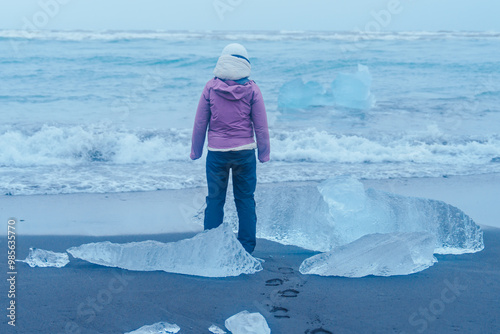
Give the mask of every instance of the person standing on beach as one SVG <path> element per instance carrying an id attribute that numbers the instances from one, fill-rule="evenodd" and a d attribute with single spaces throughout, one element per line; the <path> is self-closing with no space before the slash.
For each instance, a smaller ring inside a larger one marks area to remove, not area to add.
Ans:
<path id="1" fill-rule="evenodd" d="M 253 253 L 256 243 L 256 225 L 257 221 L 254 194 L 257 182 L 255 149 L 258 150 L 258 160 L 263 163 L 270 160 L 270 146 L 266 110 L 261 92 L 255 81 L 249 80 L 251 65 L 247 51 L 241 44 L 233 43 L 224 48 L 214 70 L 215 77 L 206 84 L 201 96 L 195 117 L 190 158 L 196 160 L 202 156 L 205 137 L 208 128 L 208 153 L 206 161 L 206 173 L 208 189 L 204 221 L 204 230 L 217 228 L 223 221 L 225 201 L 230 169 L 232 173 L 233 191 L 238 215 L 239 225 L 238 239 L 248 253 Z"/>

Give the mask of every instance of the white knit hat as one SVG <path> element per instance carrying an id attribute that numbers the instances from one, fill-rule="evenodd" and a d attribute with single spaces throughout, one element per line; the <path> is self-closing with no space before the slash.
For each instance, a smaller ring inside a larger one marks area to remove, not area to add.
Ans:
<path id="1" fill-rule="evenodd" d="M 239 57 L 243 57 L 245 59 L 249 62 L 251 62 L 249 60 L 248 53 L 246 49 L 243 45 L 237 43 L 233 43 L 228 45 L 223 49 L 221 56 L 228 55 Z"/>
<path id="2" fill-rule="evenodd" d="M 241 44 L 233 43 L 228 45 L 224 48 L 220 57 L 214 70 L 214 75 L 219 78 L 225 80 L 227 79 L 232 80 L 238 80 L 244 78 L 249 77 L 251 72 L 251 66 L 247 51 Z"/>

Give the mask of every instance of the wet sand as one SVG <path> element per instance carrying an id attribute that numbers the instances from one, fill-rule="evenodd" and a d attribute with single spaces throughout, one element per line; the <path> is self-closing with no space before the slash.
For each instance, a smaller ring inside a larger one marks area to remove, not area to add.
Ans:
<path id="1" fill-rule="evenodd" d="M 475 254 L 455 255 L 437 255 L 439 262 L 425 271 L 408 276 L 348 278 L 301 275 L 298 271 L 301 261 L 317 253 L 290 246 L 285 246 L 265 240 L 259 240 L 254 256 L 265 260 L 264 270 L 256 274 L 225 278 L 206 278 L 160 272 L 136 272 L 94 265 L 74 258 L 65 268 L 31 268 L 23 263 L 17 263 L 16 290 L 16 328 L 7 325 L 8 285 L 6 279 L 0 283 L 0 300 L 4 310 L 0 333 L 122 333 L 164 320 L 179 325 L 182 333 L 207 333 L 211 323 L 223 328 L 225 319 L 243 310 L 262 313 L 274 333 L 499 333 L 500 289 L 500 229 L 486 227 L 497 222 L 499 206 L 488 206 L 498 200 L 490 196 L 499 190 L 496 175 L 492 181 L 482 177 L 483 187 L 476 180 L 463 183 L 467 178 L 420 179 L 373 181 L 364 181 L 365 185 L 402 194 L 446 200 L 462 209 L 484 227 L 485 250 Z M 191 225 L 179 227 L 184 233 L 139 234 L 161 225 L 153 220 L 162 209 L 165 215 L 162 219 L 168 221 L 177 200 L 183 202 L 204 190 L 188 190 L 182 195 L 166 192 L 117 194 L 91 194 L 15 197 L 5 196 L 0 199 L 1 212 L 25 221 L 24 232 L 17 236 L 17 258 L 24 259 L 30 246 L 59 252 L 84 243 L 100 241 L 127 242 L 153 239 L 164 242 L 176 241 L 193 236 L 198 228 Z M 50 235 L 54 231 L 67 232 L 87 222 L 92 222 L 90 232 L 95 232 L 100 220 L 112 216 L 115 222 L 106 228 L 104 235 Z M 483 195 L 467 208 L 463 208 L 466 197 Z M 1 268 L 6 273 L 7 255 L 0 257 Z M 0 248 L 6 250 L 6 237 L 1 237 Z M 195 211 L 199 208 L 194 204 L 186 209 Z M 460 184 L 471 191 L 458 191 Z M 167 203 L 165 207 L 156 209 L 161 203 Z M 34 235 L 34 230 L 46 235 Z"/>

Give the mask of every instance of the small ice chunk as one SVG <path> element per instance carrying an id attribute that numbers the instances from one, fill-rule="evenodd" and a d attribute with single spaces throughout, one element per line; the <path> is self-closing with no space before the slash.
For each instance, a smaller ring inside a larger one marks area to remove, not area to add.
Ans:
<path id="1" fill-rule="evenodd" d="M 367 66 L 358 64 L 358 71 L 355 73 L 341 73 L 337 75 L 331 86 L 335 102 L 337 105 L 349 108 L 365 110 L 373 107 L 375 103 L 375 99 L 370 90 L 371 88 L 372 77 Z"/>
<path id="2" fill-rule="evenodd" d="M 29 254 L 25 260 L 18 260 L 19 262 L 23 262 L 27 263 L 31 267 L 55 267 L 60 268 L 66 266 L 70 262 L 69 257 L 67 253 L 58 253 L 51 251 L 41 249 L 33 248 L 29 248 Z"/>
<path id="3" fill-rule="evenodd" d="M 246 310 L 232 316 L 225 321 L 225 325 L 228 330 L 233 334 L 270 334 L 271 332 L 266 320 L 262 314 L 258 313 L 250 313 Z"/>
<path id="4" fill-rule="evenodd" d="M 211 333 L 218 334 L 225 334 L 226 332 L 219 327 L 215 325 L 211 325 L 209 328 L 209 330 Z"/>
<path id="5" fill-rule="evenodd" d="M 313 274 L 324 276 L 361 277 L 369 275 L 380 276 L 409 275 L 426 269 L 437 262 L 433 254 L 436 241 L 434 235 L 424 232 L 415 232 L 411 233 L 390 233 L 382 234 L 378 233 L 366 235 L 349 244 L 338 247 L 329 252 L 316 255 L 303 261 L 299 269 L 302 274 Z"/>
<path id="6" fill-rule="evenodd" d="M 123 244 L 116 244 L 109 242 L 90 243 L 68 249 L 69 253 L 74 257 L 96 264 L 106 266 L 138 271 L 152 271 L 161 270 L 174 273 L 210 277 L 218 277 L 237 276 L 241 274 L 253 274 L 263 269 L 261 263 L 249 254 L 245 250 L 235 236 L 230 226 L 223 223 L 220 227 L 200 233 L 194 237 L 176 242 L 164 243 L 153 241 L 134 242 Z"/>
<path id="7" fill-rule="evenodd" d="M 159 322 L 152 325 L 146 325 L 136 330 L 130 332 L 124 333 L 127 334 L 174 334 L 179 332 L 180 331 L 180 327 L 175 324 L 171 324 L 166 322 Z"/>

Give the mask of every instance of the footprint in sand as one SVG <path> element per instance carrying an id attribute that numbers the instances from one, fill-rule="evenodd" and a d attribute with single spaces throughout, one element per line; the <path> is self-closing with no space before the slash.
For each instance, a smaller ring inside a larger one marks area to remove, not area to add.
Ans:
<path id="1" fill-rule="evenodd" d="M 285 282 L 281 279 L 277 278 L 273 279 L 271 279 L 266 281 L 266 286 L 279 286 L 283 284 Z"/>
<path id="2" fill-rule="evenodd" d="M 285 286 L 296 285 L 293 287 L 301 287 L 304 285 L 304 281 L 298 276 L 293 268 L 285 267 L 279 267 L 278 270 L 283 275 L 283 279 L 276 278 L 266 281 L 266 286 L 280 286 L 285 284 Z M 274 296 L 278 297 L 289 298 L 297 298 L 300 292 L 301 291 L 291 288 L 283 290 L 274 290 L 273 292 Z M 274 315 L 275 318 L 291 318 L 288 314 L 289 310 L 283 307 L 279 306 L 273 306 L 270 312 Z M 322 328 L 315 328 L 317 329 L 307 330 L 304 334 L 333 334 L 333 332 L 326 330 Z M 278 304 L 281 303 L 276 300 L 274 301 Z"/>
<path id="3" fill-rule="evenodd" d="M 292 274 L 294 273 L 294 269 L 293 268 L 285 267 L 279 267 L 278 269 L 281 273 L 286 274 Z"/>
<path id="4" fill-rule="evenodd" d="M 270 313 L 274 314 L 274 317 L 277 318 L 291 318 L 289 317 L 291 316 L 287 315 L 288 311 L 288 309 L 282 307 L 278 307 L 274 306 L 270 312 Z"/>
<path id="5" fill-rule="evenodd" d="M 290 287 L 294 287 L 301 286 L 299 277 L 294 277 L 296 272 L 293 268 L 285 267 L 279 267 L 278 270 L 282 277 L 270 279 L 265 282 L 266 286 L 274 286 L 272 287 L 282 286 L 282 290 L 277 289 L 272 291 L 269 298 L 272 304 L 274 304 L 270 312 L 275 318 L 280 319 L 290 319 L 289 310 L 286 308 L 281 306 L 282 301 L 281 297 L 286 298 L 292 298 L 297 297 L 300 292 Z"/>
<path id="6" fill-rule="evenodd" d="M 297 297 L 300 292 L 294 289 L 286 289 L 288 290 L 283 290 L 278 292 L 279 296 L 287 298 L 292 298 Z"/>
<path id="7" fill-rule="evenodd" d="M 309 330 L 308 330 L 304 333 L 307 334 L 334 334 L 330 331 L 326 330 L 322 328 L 317 328 L 319 329 Z"/>

